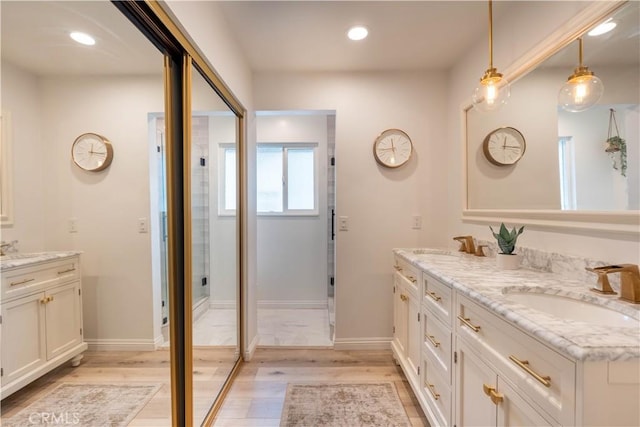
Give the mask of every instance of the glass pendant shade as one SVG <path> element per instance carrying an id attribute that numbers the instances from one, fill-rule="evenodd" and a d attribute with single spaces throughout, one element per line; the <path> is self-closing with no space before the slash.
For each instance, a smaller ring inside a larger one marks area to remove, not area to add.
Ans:
<path id="1" fill-rule="evenodd" d="M 558 102 L 561 108 L 570 112 L 580 112 L 589 108 L 598 102 L 604 93 L 604 86 L 601 80 L 591 71 L 585 66 L 583 66 L 583 40 L 579 37 L 579 65 L 561 88 L 558 95 Z"/>
<path id="2" fill-rule="evenodd" d="M 580 112 L 585 110 L 596 104 L 600 99 L 604 92 L 604 86 L 601 80 L 592 73 L 587 71 L 587 73 L 579 76 L 577 72 L 571 76 L 565 84 L 561 87 L 558 98 L 559 105 L 565 110 L 571 112 Z"/>
<path id="3" fill-rule="evenodd" d="M 479 84 L 474 90 L 472 97 L 473 106 L 483 112 L 496 111 L 506 104 L 510 94 L 510 86 L 507 80 L 499 73 L 497 73 L 495 68 L 490 68 L 485 73 Z"/>

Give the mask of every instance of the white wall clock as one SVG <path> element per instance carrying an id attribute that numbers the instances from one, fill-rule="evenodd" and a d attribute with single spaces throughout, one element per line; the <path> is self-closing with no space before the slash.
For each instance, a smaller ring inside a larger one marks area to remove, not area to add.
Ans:
<path id="1" fill-rule="evenodd" d="M 103 136 L 93 133 L 85 133 L 76 138 L 72 146 L 71 153 L 72 159 L 77 166 L 84 170 L 94 172 L 100 171 L 106 169 L 111 163 L 113 159 L 113 149 L 111 143 Z"/>
<path id="2" fill-rule="evenodd" d="M 524 154 L 526 147 L 525 139 L 521 132 L 514 128 L 510 127 L 503 127 L 490 132 L 485 138 L 483 142 L 483 152 L 488 161 L 495 165 L 501 166 L 512 165 L 519 161 Z"/>
<path id="3" fill-rule="evenodd" d="M 408 162 L 413 153 L 413 147 L 411 139 L 404 131 L 397 129 L 387 129 L 380 134 L 374 141 L 373 152 L 375 160 L 382 166 L 390 168 L 396 168 L 401 166 Z"/>

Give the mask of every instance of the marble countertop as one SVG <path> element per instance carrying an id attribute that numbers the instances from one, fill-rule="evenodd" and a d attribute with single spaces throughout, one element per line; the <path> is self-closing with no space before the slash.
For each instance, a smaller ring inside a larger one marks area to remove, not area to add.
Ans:
<path id="1" fill-rule="evenodd" d="M 83 252 L 79 251 L 49 251 L 47 252 L 25 253 L 11 253 L 0 257 L 0 269 L 5 270 L 13 269 L 32 265 L 44 262 L 72 257 L 79 255 Z"/>
<path id="2" fill-rule="evenodd" d="M 395 253 L 410 263 L 448 284 L 465 296 L 560 352 L 574 359 L 590 361 L 618 361 L 640 358 L 640 329 L 636 327 L 615 327 L 588 322 L 562 319 L 508 300 L 508 292 L 531 292 L 557 295 L 598 304 L 615 310 L 635 319 L 640 319 L 640 304 L 634 304 L 619 300 L 618 295 L 600 295 L 588 290 L 597 282 L 594 274 L 592 282 L 586 283 L 582 280 L 573 280 L 560 274 L 522 268 L 517 270 L 498 270 L 495 258 L 479 257 L 454 251 L 431 249 L 393 249 Z"/>

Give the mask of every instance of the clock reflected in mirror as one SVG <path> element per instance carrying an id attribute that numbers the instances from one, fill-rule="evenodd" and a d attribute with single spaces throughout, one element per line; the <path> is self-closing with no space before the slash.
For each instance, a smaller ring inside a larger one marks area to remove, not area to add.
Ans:
<path id="1" fill-rule="evenodd" d="M 487 135 L 483 142 L 483 152 L 488 161 L 493 164 L 499 166 L 504 166 L 513 165 L 519 161 L 524 155 L 526 147 L 525 139 L 521 132 L 512 127 L 502 127 L 494 130 Z"/>
<path id="2" fill-rule="evenodd" d="M 85 171 L 96 172 L 106 169 L 111 163 L 113 159 L 113 148 L 110 142 L 104 137 L 95 133 L 86 133 L 79 136 L 73 143 L 71 151 L 72 159 L 77 166 Z"/>
<path id="3" fill-rule="evenodd" d="M 411 139 L 404 131 L 397 129 L 387 129 L 380 134 L 374 141 L 373 150 L 374 158 L 379 165 L 389 168 L 397 168 L 407 163 L 410 159 L 413 153 L 413 147 Z"/>

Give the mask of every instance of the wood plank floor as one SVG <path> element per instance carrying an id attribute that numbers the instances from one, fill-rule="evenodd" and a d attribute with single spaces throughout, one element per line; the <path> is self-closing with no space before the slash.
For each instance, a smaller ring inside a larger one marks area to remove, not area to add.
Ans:
<path id="1" fill-rule="evenodd" d="M 337 351 L 330 349 L 306 349 L 265 348 L 257 350 L 253 360 L 244 364 L 235 380 L 215 421 L 214 426 L 246 427 L 251 426 L 262 427 L 279 426 L 286 389 L 288 382 L 326 382 L 389 381 L 394 383 L 409 418 L 414 427 L 429 426 L 400 368 L 395 365 L 390 351 Z M 171 409 L 169 353 L 166 349 L 153 352 L 87 352 L 80 366 L 74 369 L 67 364 L 53 371 L 5 399 L 1 403 L 2 419 L 10 417 L 49 392 L 58 385 L 65 382 L 86 383 L 162 383 L 161 389 L 137 415 L 129 426 L 163 427 L 170 426 L 170 413 Z M 194 396 L 196 420 L 202 419 L 232 366 L 230 351 L 207 349 L 203 351 L 195 350 Z"/>

